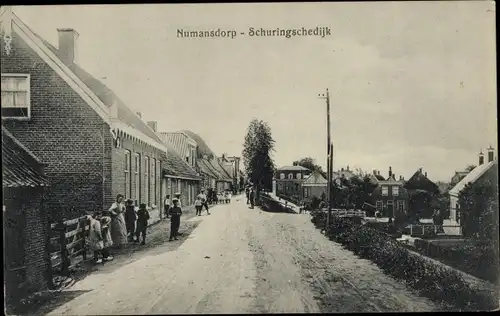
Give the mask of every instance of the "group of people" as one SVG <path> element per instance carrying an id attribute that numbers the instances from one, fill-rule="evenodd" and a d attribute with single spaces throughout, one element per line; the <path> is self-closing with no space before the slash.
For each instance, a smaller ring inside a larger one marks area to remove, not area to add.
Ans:
<path id="1" fill-rule="evenodd" d="M 216 193 L 215 198 L 213 201 L 215 204 L 222 203 L 230 203 L 232 195 L 230 191 L 228 190 L 224 191 L 226 192 L 222 192 Z"/>
<path id="2" fill-rule="evenodd" d="M 96 263 L 101 263 L 104 261 L 114 260 L 109 251 L 112 247 L 119 248 L 130 242 L 139 243 L 142 245 L 146 245 L 146 235 L 150 215 L 146 204 L 142 203 L 137 207 L 133 200 L 129 199 L 124 202 L 124 196 L 118 193 L 116 200 L 106 212 L 97 211 L 87 217 L 90 221 L 89 244 L 90 248 L 93 252 Z M 180 223 L 180 219 L 182 215 L 180 193 L 176 193 L 170 202 L 170 195 L 166 195 L 164 202 L 164 211 L 166 218 L 171 218 L 171 225 L 169 241 L 178 240 Z M 204 207 L 208 216 L 210 214 L 207 195 L 203 189 L 196 198 L 195 203 L 196 215 L 201 216 Z M 219 201 L 223 201 L 228 204 L 231 199 L 231 194 L 228 190 Z"/>
<path id="3" fill-rule="evenodd" d="M 116 200 L 106 212 L 97 211 L 88 217 L 90 221 L 89 244 L 90 248 L 93 252 L 96 263 L 112 260 L 113 258 L 110 253 L 110 247 L 120 248 L 129 242 L 138 242 L 142 236 L 141 244 L 145 246 L 146 236 L 146 230 L 150 216 L 145 203 L 141 205 L 137 208 L 132 200 L 129 199 L 123 204 L 124 196 L 120 194 L 116 196 Z"/>

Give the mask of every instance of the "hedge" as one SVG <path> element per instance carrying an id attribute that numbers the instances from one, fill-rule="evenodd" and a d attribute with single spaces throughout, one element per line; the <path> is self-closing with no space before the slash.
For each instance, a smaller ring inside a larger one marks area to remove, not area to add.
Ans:
<path id="1" fill-rule="evenodd" d="M 385 233 L 344 218 L 333 217 L 332 222 L 325 233 L 330 239 L 339 243 L 361 257 L 372 261 L 389 275 L 401 280 L 424 296 L 435 300 L 453 305 L 460 309 L 475 310 L 491 310 L 497 307 L 498 302 L 493 299 L 491 295 L 477 291 L 470 286 L 457 271 L 438 265 L 427 259 L 411 252 Z M 312 221 L 318 228 L 324 228 L 326 214 L 314 213 Z"/>
<path id="2" fill-rule="evenodd" d="M 493 245 L 489 244 L 474 244 L 467 242 L 460 243 L 452 246 L 442 246 L 423 240 L 416 240 L 415 245 L 418 251 L 423 254 L 436 259 L 482 279 L 487 280 L 493 283 L 497 283 L 499 278 L 497 264 L 498 260 L 496 257 L 497 255 L 493 249 Z"/>

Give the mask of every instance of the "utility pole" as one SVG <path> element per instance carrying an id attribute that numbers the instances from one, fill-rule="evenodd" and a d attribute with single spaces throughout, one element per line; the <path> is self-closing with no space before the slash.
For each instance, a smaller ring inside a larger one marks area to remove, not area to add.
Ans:
<path id="1" fill-rule="evenodd" d="M 327 120 L 327 183 L 328 187 L 327 188 L 328 205 L 327 228 L 331 221 L 331 210 L 332 200 L 331 196 L 332 194 L 331 190 L 332 186 L 332 179 L 333 149 L 333 145 L 331 141 L 331 133 L 330 110 L 330 103 L 329 92 L 326 88 L 326 94 L 320 94 L 319 97 L 326 100 Z"/>

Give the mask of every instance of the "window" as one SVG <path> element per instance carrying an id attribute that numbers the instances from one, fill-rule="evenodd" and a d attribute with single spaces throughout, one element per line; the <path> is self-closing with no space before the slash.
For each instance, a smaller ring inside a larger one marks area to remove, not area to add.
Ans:
<path id="1" fill-rule="evenodd" d="M 125 150 L 125 168 L 124 172 L 125 180 L 125 191 L 124 196 L 125 194 L 125 199 L 128 199 L 132 197 L 131 188 L 131 153 L 129 150 Z"/>
<path id="2" fill-rule="evenodd" d="M 309 189 L 310 188 L 306 187 L 304 189 L 304 198 L 308 198 L 309 196 Z"/>
<path id="3" fill-rule="evenodd" d="M 25 119 L 30 118 L 30 74 L 1 74 L 1 114 L 2 118 L 10 118 Z"/>
<path id="4" fill-rule="evenodd" d="M 392 195 L 395 196 L 399 196 L 399 186 L 392 186 Z"/>
<path id="5" fill-rule="evenodd" d="M 134 172 L 135 178 L 135 189 L 134 198 L 137 204 L 141 203 L 140 202 L 140 197 L 141 199 L 140 192 L 141 187 L 140 184 L 140 163 L 141 159 L 140 158 L 140 154 L 135 154 Z"/>
<path id="6" fill-rule="evenodd" d="M 144 161 L 144 180 L 145 178 L 144 186 L 144 190 L 145 196 L 144 194 L 144 199 L 143 203 L 150 205 L 150 176 L 149 178 L 150 170 L 149 157 L 145 156 Z"/>
<path id="7" fill-rule="evenodd" d="M 283 173 L 280 174 L 280 179 L 285 179 L 285 174 Z"/>
<path id="8" fill-rule="evenodd" d="M 383 201 L 376 201 L 376 209 L 380 211 L 383 209 Z"/>
<path id="9" fill-rule="evenodd" d="M 404 207 L 405 205 L 403 200 L 398 200 L 397 202 L 397 206 L 399 211 L 403 212 L 405 211 L 405 207 Z"/>
<path id="10" fill-rule="evenodd" d="M 296 177 L 297 179 L 301 179 L 302 174 L 301 173 L 297 173 Z"/>
<path id="11" fill-rule="evenodd" d="M 293 179 L 293 175 L 291 172 L 288 176 L 289 179 Z"/>
<path id="12" fill-rule="evenodd" d="M 180 193 L 182 193 L 182 184 L 180 180 L 181 179 L 177 179 L 177 191 L 175 192 Z"/>
<path id="13" fill-rule="evenodd" d="M 382 186 L 382 196 L 388 196 L 388 186 Z"/>
<path id="14" fill-rule="evenodd" d="M 151 160 L 151 176 L 152 190 L 153 197 L 152 195 L 152 204 L 157 205 L 157 198 L 156 189 L 157 185 L 156 180 L 156 160 L 157 159 L 153 158 Z"/>

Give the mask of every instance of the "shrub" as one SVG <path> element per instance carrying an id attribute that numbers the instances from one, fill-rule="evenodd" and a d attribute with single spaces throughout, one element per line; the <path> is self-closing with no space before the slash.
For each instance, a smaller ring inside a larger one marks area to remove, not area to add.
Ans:
<path id="1" fill-rule="evenodd" d="M 402 279 L 410 286 L 419 291 L 422 295 L 434 299 L 443 300 L 460 308 L 489 309 L 497 307 L 491 298 L 477 292 L 471 288 L 457 271 L 437 265 L 428 259 L 412 253 L 386 234 L 370 227 L 357 224 L 348 219 L 334 217 L 326 232 L 330 238 L 342 244 L 348 249 L 359 255 L 376 263 L 381 269 L 397 278 Z"/>

